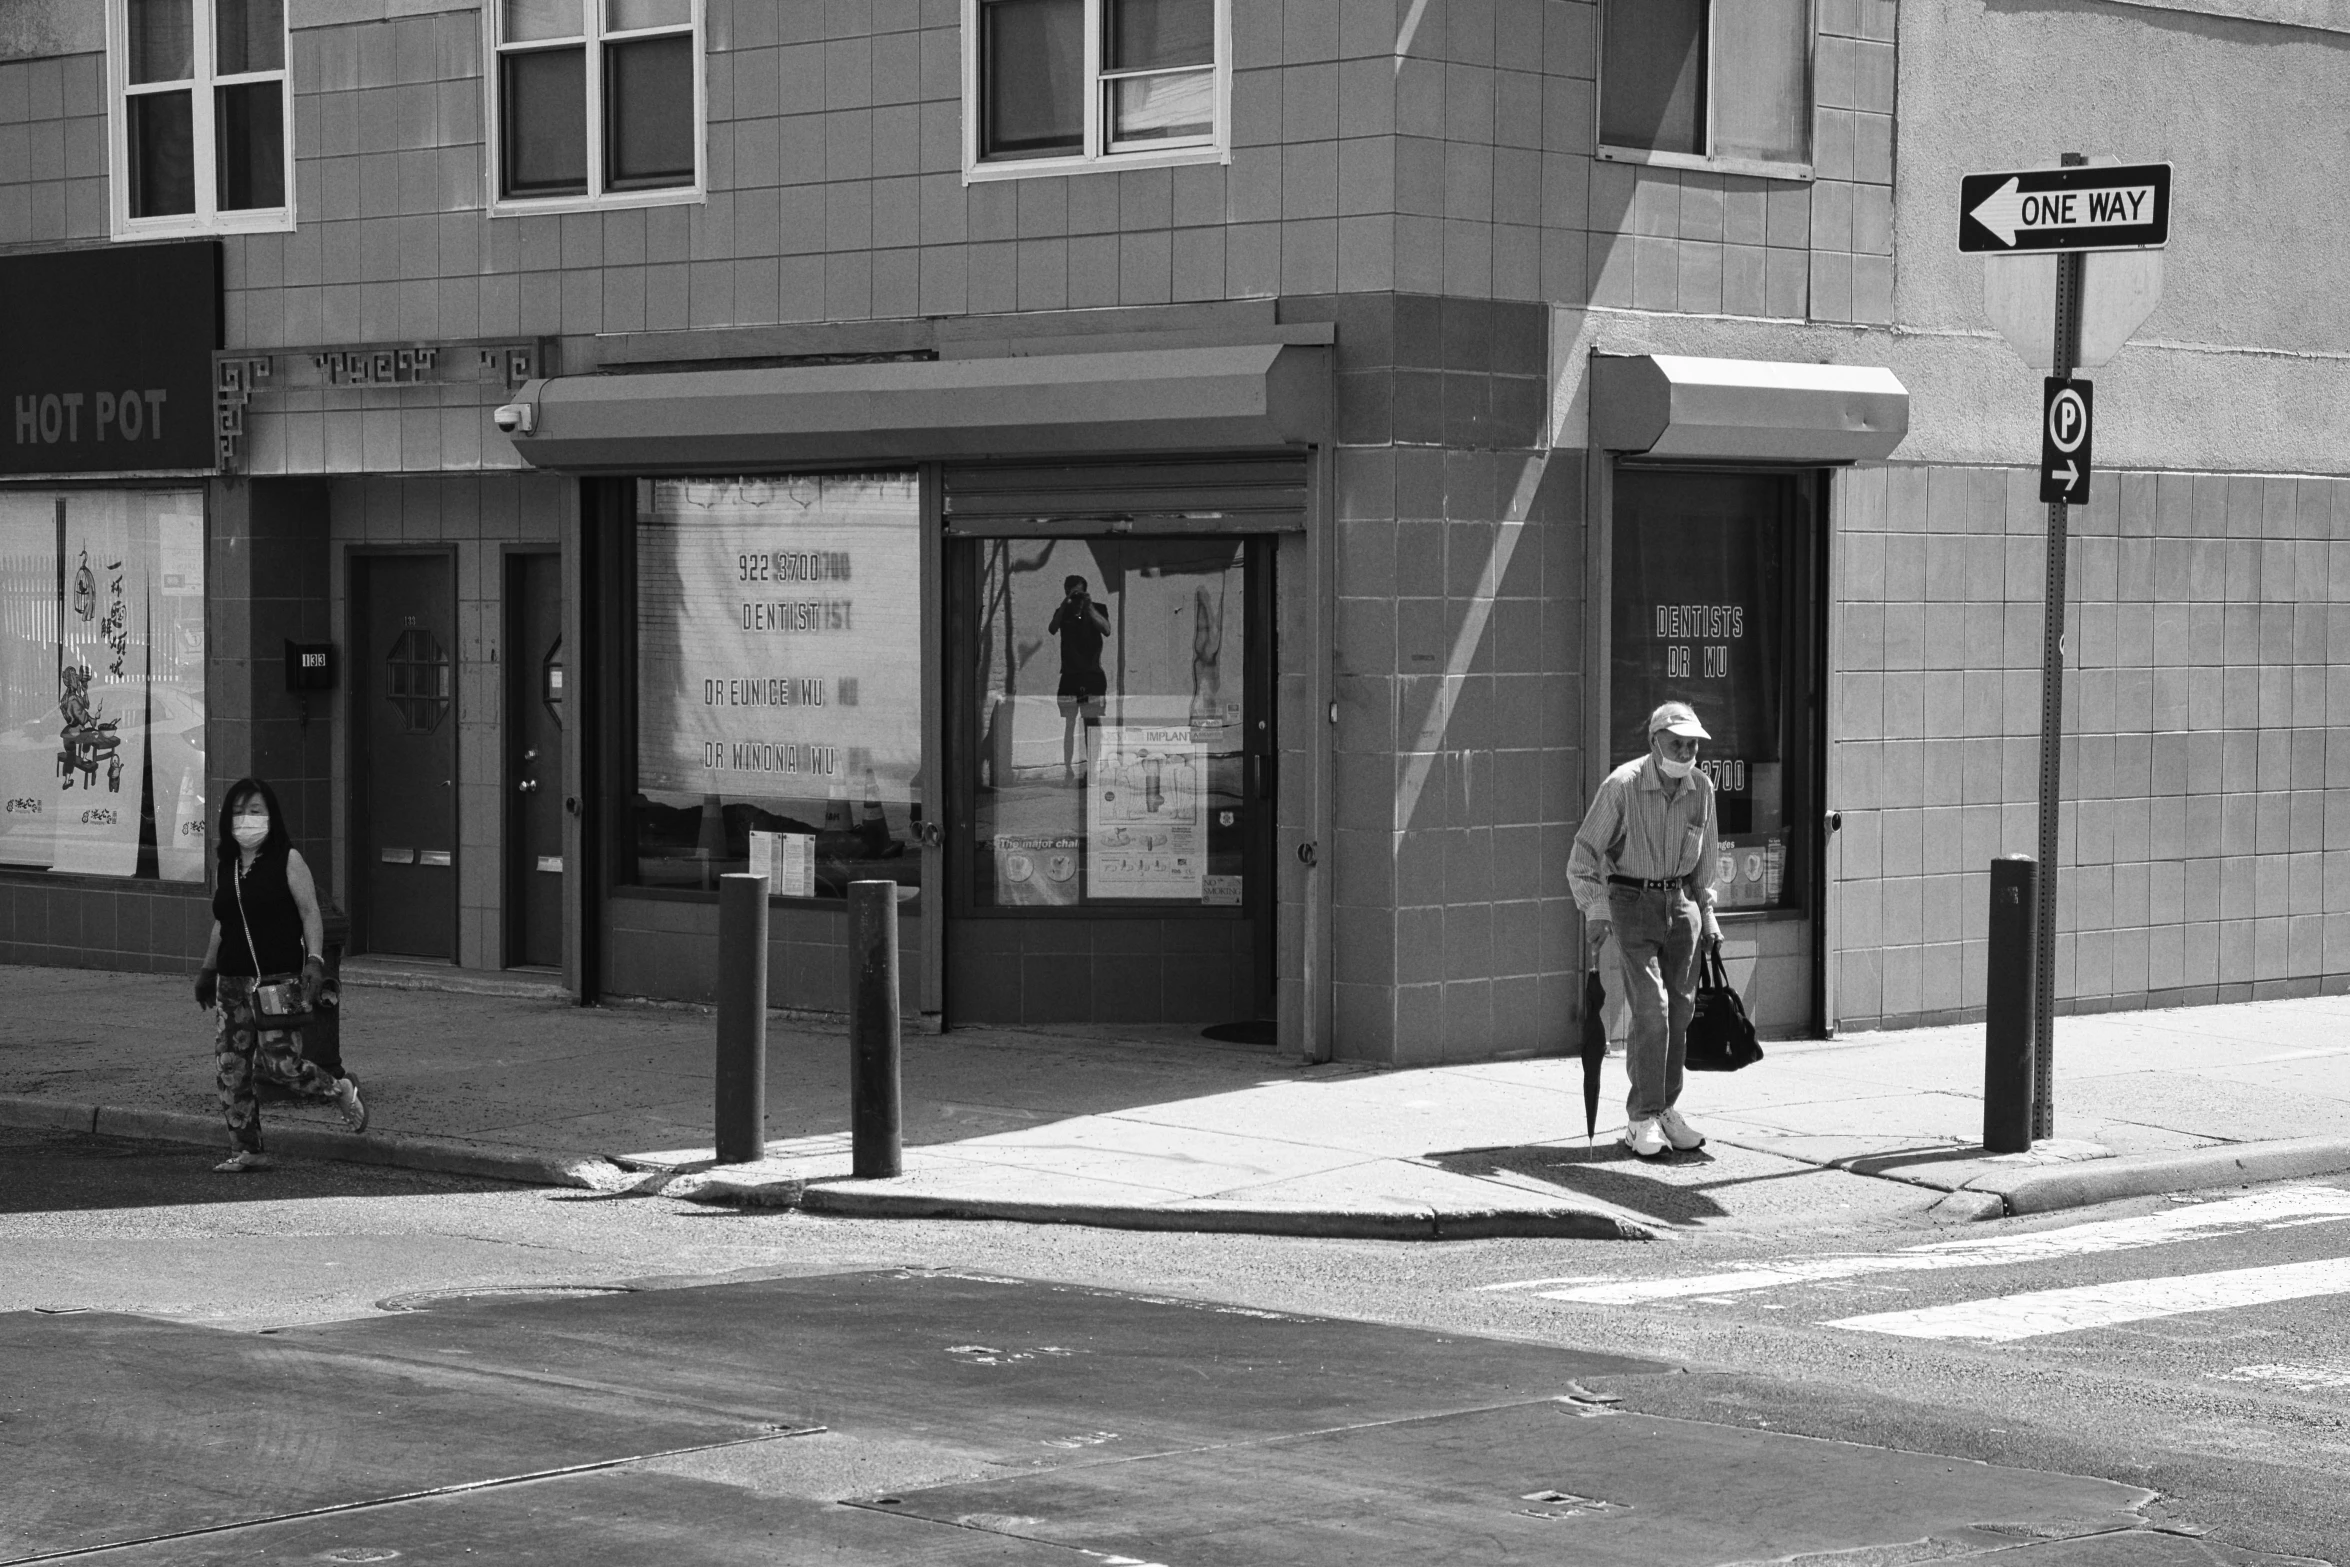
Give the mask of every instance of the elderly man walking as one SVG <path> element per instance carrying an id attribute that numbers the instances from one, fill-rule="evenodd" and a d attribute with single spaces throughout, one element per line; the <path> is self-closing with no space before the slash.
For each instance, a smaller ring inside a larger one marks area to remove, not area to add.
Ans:
<path id="1" fill-rule="evenodd" d="M 1717 840 L 1713 782 L 1695 766 L 1700 742 L 1710 738 L 1689 704 L 1667 701 L 1649 717 L 1647 754 L 1617 768 L 1602 782 L 1572 847 L 1567 870 L 1572 892 L 1586 920 L 1594 963 L 1612 931 L 1633 1010 L 1627 1063 L 1631 1082 L 1623 1144 L 1642 1159 L 1701 1148 L 1705 1142 L 1676 1109 L 1683 1084 L 1686 1039 L 1699 975 L 1698 943 L 1721 941 L 1713 906 Z"/>

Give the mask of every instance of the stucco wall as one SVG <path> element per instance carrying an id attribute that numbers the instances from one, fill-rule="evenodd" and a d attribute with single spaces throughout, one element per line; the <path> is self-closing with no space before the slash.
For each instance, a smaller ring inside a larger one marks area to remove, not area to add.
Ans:
<path id="1" fill-rule="evenodd" d="M 1896 321 L 1924 339 L 1887 346 L 1887 359 L 1917 375 L 1919 421 L 1901 456 L 1924 461 L 2013 462 L 2033 451 L 2040 372 L 2023 369 L 1980 313 L 1981 261 L 1956 254 L 1957 186 L 1963 172 L 2050 163 L 2064 150 L 2176 165 L 2173 226 L 2162 302 L 2128 347 L 2097 371 L 2100 461 L 2162 469 L 2340 473 L 2350 466 L 2350 315 L 2333 306 L 2350 288 L 2350 249 L 2341 242 L 2339 173 L 2350 158 L 2350 35 L 2202 13 L 2251 7 L 2001 3 L 1997 0 L 1910 0 L 1902 6 Z"/>

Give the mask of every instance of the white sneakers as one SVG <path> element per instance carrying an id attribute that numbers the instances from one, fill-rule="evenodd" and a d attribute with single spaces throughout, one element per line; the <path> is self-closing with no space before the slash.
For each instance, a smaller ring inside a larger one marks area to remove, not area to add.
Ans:
<path id="1" fill-rule="evenodd" d="M 1619 1141 L 1639 1158 L 1648 1159 L 1659 1157 L 1669 1151 L 1690 1152 L 1704 1147 L 1707 1139 L 1688 1124 L 1676 1109 L 1668 1108 L 1657 1117 L 1634 1120 L 1627 1127 Z"/>
<path id="2" fill-rule="evenodd" d="M 1666 1108 L 1657 1119 L 1666 1140 L 1675 1151 L 1694 1151 L 1706 1145 L 1706 1138 L 1691 1127 L 1675 1108 Z"/>
<path id="3" fill-rule="evenodd" d="M 354 1133 L 364 1132 L 368 1124 L 368 1111 L 359 1096 L 357 1083 L 347 1076 L 337 1080 L 335 1086 L 336 1104 L 344 1119 L 347 1129 Z"/>
<path id="4" fill-rule="evenodd" d="M 1659 1120 L 1653 1117 L 1631 1121 L 1619 1141 L 1637 1156 L 1645 1159 L 1659 1157 L 1667 1151 L 1669 1145 Z"/>

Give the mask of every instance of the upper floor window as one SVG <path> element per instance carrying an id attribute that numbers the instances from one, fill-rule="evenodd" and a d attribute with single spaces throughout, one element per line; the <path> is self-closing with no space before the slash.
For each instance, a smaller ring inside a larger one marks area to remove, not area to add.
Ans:
<path id="1" fill-rule="evenodd" d="M 974 179 L 1035 172 L 1064 172 L 1112 163 L 1123 166 L 1216 160 L 1225 155 L 1229 114 L 1229 0 L 965 0 L 967 170 Z"/>
<path id="2" fill-rule="evenodd" d="M 109 0 L 110 135 L 114 172 L 112 229 L 117 236 L 291 228 L 292 148 L 287 133 L 285 0 Z"/>
<path id="3" fill-rule="evenodd" d="M 1807 175 L 1810 163 L 1812 0 L 1603 0 L 1599 103 L 1601 156 L 1720 167 L 1769 174 Z"/>
<path id="4" fill-rule="evenodd" d="M 501 203 L 568 204 L 690 199 L 701 193 L 704 109 L 701 0 L 498 0 L 494 7 L 494 187 Z"/>

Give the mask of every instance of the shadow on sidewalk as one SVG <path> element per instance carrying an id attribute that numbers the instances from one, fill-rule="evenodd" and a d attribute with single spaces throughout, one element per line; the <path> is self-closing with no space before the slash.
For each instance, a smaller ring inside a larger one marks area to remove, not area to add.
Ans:
<path id="1" fill-rule="evenodd" d="M 0 1215 L 89 1212 L 347 1197 L 508 1192 L 521 1189 L 509 1183 L 372 1166 L 288 1159 L 269 1170 L 240 1175 L 216 1175 L 210 1168 L 227 1153 L 226 1145 L 216 1149 L 28 1129 L 0 1128 Z"/>
<path id="2" fill-rule="evenodd" d="M 1535 1145 L 1429 1154 L 1429 1161 L 1453 1173 L 1482 1178 L 1517 1178 L 1511 1183 L 1523 1186 L 1530 1180 L 1603 1202 L 1674 1225 L 1696 1225 L 1728 1217 L 1728 1211 L 1704 1189 L 1717 1161 L 1706 1150 L 1669 1154 L 1653 1162 L 1641 1160 L 1618 1142 L 1611 1140 L 1588 1146 Z"/>

